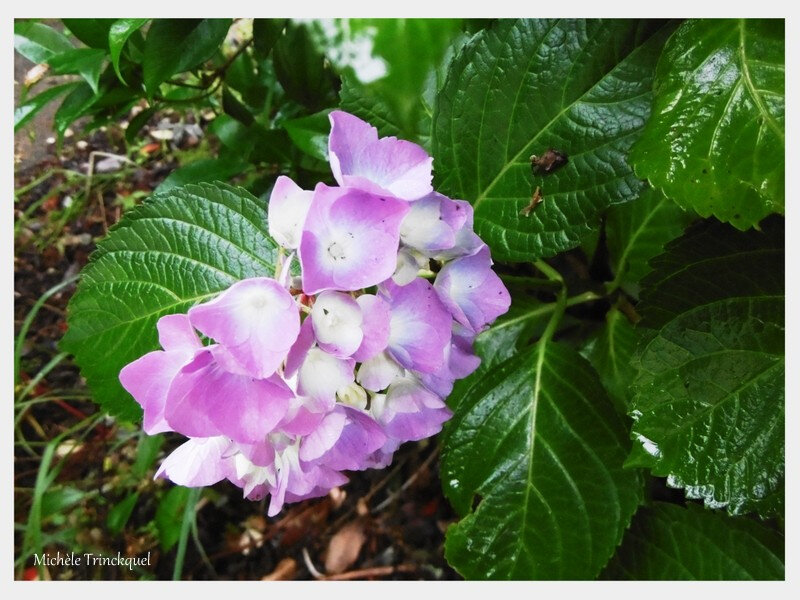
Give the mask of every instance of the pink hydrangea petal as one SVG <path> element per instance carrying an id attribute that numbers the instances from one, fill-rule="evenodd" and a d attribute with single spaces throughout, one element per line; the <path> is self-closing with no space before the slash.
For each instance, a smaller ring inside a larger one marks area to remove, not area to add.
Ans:
<path id="1" fill-rule="evenodd" d="M 323 418 L 316 429 L 302 439 L 299 452 L 300 459 L 304 461 L 311 461 L 317 459 L 333 447 L 341 435 L 346 423 L 346 415 L 343 410 L 333 410 Z"/>
<path id="2" fill-rule="evenodd" d="M 407 203 L 390 196 L 377 196 L 355 189 L 329 187 L 318 183 L 304 227 L 299 248 L 299 254 L 303 277 L 303 290 L 309 295 L 336 289 L 346 291 L 358 290 L 378 283 L 391 276 L 395 269 L 399 240 L 399 225 L 409 208 Z"/>
<path id="3" fill-rule="evenodd" d="M 438 274 L 434 286 L 440 297 L 452 314 L 456 321 L 478 332 L 508 310 L 510 303 L 510 294 L 501 280 L 491 268 L 491 260 L 488 247 L 484 245 L 479 252 L 471 256 L 463 257 L 446 264 Z"/>
<path id="4" fill-rule="evenodd" d="M 297 390 L 299 394 L 320 400 L 328 400 L 334 398 L 338 389 L 353 382 L 355 361 L 351 358 L 341 359 L 325 352 L 321 349 L 315 347 L 308 352 L 298 374 L 298 381 Z"/>
<path id="5" fill-rule="evenodd" d="M 327 352 L 341 358 L 349 357 L 359 348 L 364 337 L 362 326 L 363 317 L 361 308 L 355 298 L 345 293 L 333 291 L 325 291 L 318 295 L 314 304 L 311 314 L 315 337 L 319 346 Z"/>
<path id="6" fill-rule="evenodd" d="M 346 422 L 335 442 L 319 461 L 325 465 L 336 470 L 362 470 L 373 466 L 373 453 L 384 445 L 386 436 L 379 425 L 368 415 L 354 408 L 348 407 L 336 407 L 347 417 Z"/>
<path id="7" fill-rule="evenodd" d="M 314 431 L 325 416 L 335 405 L 335 397 L 331 397 L 324 399 L 317 399 L 306 397 L 297 396 L 291 400 L 289 409 L 284 418 L 278 426 L 280 430 L 287 434 L 294 435 L 307 435 Z"/>
<path id="8" fill-rule="evenodd" d="M 363 362 L 359 368 L 357 375 L 357 380 L 365 389 L 376 392 L 386 389 L 392 381 L 403 373 L 403 368 L 390 356 L 388 352 L 381 352 L 371 358 Z"/>
<path id="9" fill-rule="evenodd" d="M 401 241 L 406 245 L 427 252 L 449 249 L 455 246 L 457 232 L 461 230 L 467 220 L 469 211 L 466 207 L 470 206 L 468 202 L 452 200 L 441 194 L 434 192 L 433 193 L 413 203 L 409 212 L 405 217 L 400 228 Z"/>
<path id="10" fill-rule="evenodd" d="M 284 176 L 279 176 L 276 181 L 271 194 L 268 205 L 268 220 L 270 236 L 282 246 L 289 249 L 296 249 L 299 243 L 302 230 L 313 196 L 313 191 L 306 191 L 299 187 L 291 178 Z"/>
<path id="11" fill-rule="evenodd" d="M 262 379 L 272 375 L 283 361 L 288 351 L 297 338 L 300 328 L 299 312 L 292 296 L 274 280 L 261 277 L 239 281 L 211 301 L 192 307 L 188 313 L 192 325 L 224 346 L 229 353 L 254 377 Z"/>
<path id="12" fill-rule="evenodd" d="M 232 445 L 236 451 L 240 452 L 252 463 L 257 466 L 264 467 L 274 464 L 275 451 L 271 443 L 266 439 L 254 444 L 233 443 Z"/>
<path id="13" fill-rule="evenodd" d="M 122 385 L 134 398 L 143 410 L 143 430 L 150 435 L 173 430 L 165 419 L 165 408 L 169 387 L 175 376 L 191 358 L 191 354 L 180 351 L 167 352 L 163 351 L 153 351 L 128 364 L 120 371 L 119 378 Z"/>
<path id="14" fill-rule="evenodd" d="M 163 349 L 167 351 L 181 351 L 192 353 L 196 350 L 201 348 L 202 344 L 190 322 L 187 314 L 172 314 L 161 317 L 157 323 L 157 328 L 159 335 L 159 341 Z"/>
<path id="15" fill-rule="evenodd" d="M 297 372 L 305 359 L 308 352 L 315 343 L 312 320 L 307 317 L 302 324 L 297 339 L 290 349 L 287 355 L 284 371 L 284 375 L 287 379 L 293 377 Z"/>
<path id="16" fill-rule="evenodd" d="M 441 368 L 432 374 L 418 373 L 420 379 L 426 387 L 441 397 L 446 397 L 451 393 L 455 380 L 467 377 L 479 367 L 481 359 L 473 353 L 472 347 L 475 334 L 456 323 L 451 341 L 445 352 L 445 360 Z"/>
<path id="17" fill-rule="evenodd" d="M 188 487 L 196 487 L 212 485 L 226 478 L 225 460 L 225 454 L 231 445 L 231 441 L 223 436 L 205 438 L 192 438 L 177 448 L 164 460 L 154 477 L 166 477 L 176 484 Z"/>
<path id="18" fill-rule="evenodd" d="M 377 129 L 352 114 L 337 110 L 330 113 L 329 117 L 332 126 L 329 141 L 329 157 L 334 178 L 340 185 L 356 187 L 378 193 L 388 193 L 405 200 L 416 200 L 432 192 L 432 159 L 423 148 L 414 143 L 392 137 L 378 138 Z"/>
<path id="19" fill-rule="evenodd" d="M 381 287 L 381 294 L 389 302 L 391 309 L 391 319 L 389 345 L 390 352 L 403 367 L 423 372 L 434 372 L 442 365 L 444 358 L 444 351 L 450 339 L 452 318 L 429 282 L 418 277 L 415 281 L 405 286 L 397 286 L 390 280 L 383 283 Z"/>
<path id="20" fill-rule="evenodd" d="M 168 392 L 165 414 L 167 422 L 176 431 L 192 437 L 209 437 L 217 435 L 225 435 L 238 442 L 253 443 L 261 441 L 270 433 L 286 414 L 293 393 L 279 377 L 273 376 L 267 379 L 259 379 L 228 372 L 219 365 L 214 356 L 216 348 L 210 347 L 200 353 L 175 376 Z"/>
<path id="21" fill-rule="evenodd" d="M 440 431 L 443 423 L 451 417 L 452 413 L 443 400 L 420 384 L 408 378 L 404 378 L 393 383 L 380 403 L 376 403 L 373 409 L 373 414 L 378 422 L 383 426 L 387 435 L 400 441 L 408 441 L 417 440 L 432 436 Z"/>
<path id="22" fill-rule="evenodd" d="M 358 305 L 361 309 L 363 318 L 362 322 L 363 338 L 361 344 L 351 357 L 358 362 L 362 362 L 371 358 L 381 352 L 387 347 L 389 339 L 391 314 L 389 304 L 378 296 L 370 294 L 363 294 L 357 298 Z"/>

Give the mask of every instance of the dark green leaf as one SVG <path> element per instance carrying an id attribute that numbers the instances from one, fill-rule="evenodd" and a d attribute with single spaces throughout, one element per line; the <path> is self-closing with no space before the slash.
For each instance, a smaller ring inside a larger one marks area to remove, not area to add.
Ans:
<path id="1" fill-rule="evenodd" d="M 451 64 L 447 79 L 436 101 L 433 130 L 433 148 L 439 192 L 470 201 L 475 209 L 475 230 L 492 248 L 492 254 L 499 260 L 523 261 L 548 256 L 578 246 L 586 233 L 598 227 L 601 213 L 610 205 L 634 200 L 646 185 L 633 174 L 625 155 L 639 135 L 650 110 L 653 69 L 671 27 L 633 20 L 503 20 L 472 38 Z M 550 147 L 567 154 L 568 164 L 547 175 L 532 175 L 529 156 L 542 156 Z M 521 215 L 538 185 L 544 200 L 527 216 Z"/>
<path id="2" fill-rule="evenodd" d="M 239 157 L 228 157 L 226 158 L 211 158 L 198 160 L 180 167 L 174 171 L 156 188 L 155 192 L 165 193 L 177 187 L 192 183 L 224 181 L 237 174 L 241 173 L 246 166 Z"/>
<path id="3" fill-rule="evenodd" d="M 130 121 L 125 131 L 125 138 L 128 144 L 132 144 L 135 140 L 137 135 L 159 108 L 157 105 L 143 110 L 133 117 Z"/>
<path id="4" fill-rule="evenodd" d="M 254 48 L 257 56 L 262 59 L 267 57 L 284 28 L 286 23 L 286 19 L 263 19 L 257 18 L 253 20 L 253 32 Z"/>
<path id="5" fill-rule="evenodd" d="M 640 140 L 630 152 L 637 174 L 664 190 L 669 197 L 705 217 L 712 215 L 741 229 L 750 228 L 772 212 L 784 213 L 784 21 L 749 19 L 699 19 L 685 22 L 670 39 L 658 64 L 653 117 L 647 124 Z"/>
<path id="6" fill-rule="evenodd" d="M 665 244 L 681 234 L 694 215 L 685 211 L 658 191 L 648 189 L 643 191 L 638 199 L 626 204 L 612 207 L 608 210 L 606 222 L 606 237 L 612 270 L 615 275 L 614 287 L 622 284 L 627 290 L 638 289 L 637 283 L 651 270 L 648 264 L 649 260 L 662 252 Z"/>
<path id="7" fill-rule="evenodd" d="M 312 42 L 304 25 L 288 24 L 284 33 L 275 44 L 273 51 L 273 61 L 278 80 L 285 91 L 288 97 L 302 104 L 311 110 L 318 110 L 334 102 L 338 81 L 328 65 L 323 54 L 317 51 Z"/>
<path id="8" fill-rule="evenodd" d="M 611 557 L 642 497 L 642 479 L 637 471 L 622 468 L 628 445 L 625 425 L 615 411 L 590 365 L 568 346 L 540 340 L 535 346 L 515 351 L 513 329 L 522 327 L 520 320 L 492 329 L 478 337 L 477 350 L 483 361 L 479 370 L 459 384 L 448 400 L 456 414 L 447 425 L 443 446 L 441 474 L 445 493 L 464 518 L 447 530 L 446 558 L 467 579 L 593 579 Z"/>
<path id="9" fill-rule="evenodd" d="M 93 105 L 98 99 L 94 92 L 89 84 L 85 82 L 81 82 L 67 95 L 55 114 L 54 119 L 55 128 L 60 138 L 69 126 L 75 121 L 81 117 L 89 113 Z"/>
<path id="10" fill-rule="evenodd" d="M 178 73 L 189 70 L 206 61 L 217 51 L 225 38 L 231 22 L 230 19 L 155 19 L 151 25 L 147 34 L 143 64 L 144 80 L 145 88 L 148 94 L 153 94 L 161 83 Z"/>
<path id="11" fill-rule="evenodd" d="M 253 115 L 249 110 L 235 94 L 226 86 L 224 86 L 222 96 L 222 106 L 225 113 L 244 124 L 249 125 L 253 123 L 254 119 Z"/>
<path id="12" fill-rule="evenodd" d="M 643 281 L 642 323 L 654 329 L 644 330 L 637 359 L 639 371 L 633 386 L 632 436 L 647 454 L 637 451 L 628 463 L 649 466 L 654 475 L 667 477 L 669 486 L 685 488 L 688 497 L 702 499 L 711 507 L 725 507 L 732 515 L 756 510 L 762 515 L 780 514 L 783 506 L 784 474 L 784 314 L 783 267 L 781 225 L 773 221 L 760 232 L 740 233 L 721 223 L 692 228 L 687 235 L 668 246 L 665 254 L 651 261 L 656 270 Z"/>
<path id="13" fill-rule="evenodd" d="M 142 434 L 137 447 L 136 459 L 131 468 L 132 475 L 137 478 L 143 478 L 155 461 L 164 442 L 164 437 L 161 435 L 150 435 Z"/>
<path id="14" fill-rule="evenodd" d="M 140 29 L 150 19 L 130 19 L 118 19 L 111 25 L 108 35 L 108 39 L 110 51 L 111 61 L 116 74 L 123 83 L 125 82 L 120 70 L 120 58 L 126 43 L 133 33 Z"/>
<path id="15" fill-rule="evenodd" d="M 166 494 L 162 499 L 156 511 L 155 520 L 156 530 L 161 546 L 165 552 L 169 551 L 179 539 L 183 517 L 183 513 L 190 495 L 191 489 L 183 486 L 174 486 L 168 490 Z"/>
<path id="16" fill-rule="evenodd" d="M 50 58 L 48 63 L 52 70 L 53 74 L 77 74 L 81 75 L 91 88 L 94 93 L 98 94 L 98 84 L 102 68 L 105 61 L 105 51 L 93 48 L 79 48 L 60 53 Z"/>
<path id="17" fill-rule="evenodd" d="M 108 529 L 112 535 L 117 535 L 124 528 L 128 521 L 138 500 L 139 495 L 138 491 L 130 494 L 124 499 L 110 509 L 106 521 Z"/>
<path id="18" fill-rule="evenodd" d="M 43 520 L 62 512 L 80 502 L 86 495 L 86 493 L 76 488 L 68 486 L 53 486 L 43 493 L 41 501 L 41 517 Z"/>
<path id="19" fill-rule="evenodd" d="M 62 85 L 53 87 L 46 90 L 34 97 L 28 100 L 23 104 L 16 108 L 14 114 L 14 127 L 15 131 L 21 127 L 31 119 L 46 105 L 63 94 L 75 88 L 77 83 L 68 83 Z"/>
<path id="20" fill-rule="evenodd" d="M 401 136 L 400 126 L 395 122 L 389 108 L 385 103 L 371 95 L 366 94 L 362 85 L 352 75 L 342 74 L 342 86 L 340 92 L 340 105 L 342 109 L 358 116 L 377 128 L 380 136 Z M 415 139 L 417 135 L 406 139 Z"/>
<path id="21" fill-rule="evenodd" d="M 291 139 L 299 149 L 309 155 L 322 161 L 328 161 L 328 139 L 331 127 L 328 115 L 330 111 L 326 110 L 315 114 L 283 122 L 283 126 Z"/>
<path id="22" fill-rule="evenodd" d="M 622 545 L 603 574 L 603 579 L 647 580 L 783 580 L 785 576 L 784 563 L 784 538 L 756 521 L 744 518 L 732 518 L 691 505 L 685 508 L 668 503 L 655 503 L 650 507 L 643 507 L 636 515 Z"/>
<path id="23" fill-rule="evenodd" d="M 91 18 L 74 18 L 72 19 L 63 19 L 63 22 L 72 34 L 79 40 L 91 48 L 109 50 L 109 31 L 115 19 Z"/>
<path id="24" fill-rule="evenodd" d="M 65 35 L 46 25 L 31 21 L 15 21 L 14 28 L 14 47 L 21 55 L 35 63 L 45 63 L 53 55 L 73 49 L 74 47 Z"/>
<path id="25" fill-rule="evenodd" d="M 607 311 L 605 324 L 601 329 L 597 336 L 592 340 L 586 356 L 598 373 L 603 384 L 610 397 L 614 402 L 620 414 L 626 414 L 630 398 L 629 387 L 636 374 L 636 368 L 630 363 L 636 347 L 637 338 L 634 328 L 625 315 L 616 308 Z"/>
<path id="26" fill-rule="evenodd" d="M 268 238 L 265 205 L 243 190 L 220 184 L 191 185 L 154 196 L 126 214 L 98 246 L 69 305 L 68 330 L 62 342 L 63 349 L 73 354 L 97 401 L 107 410 L 123 419 L 134 420 L 141 414 L 138 406 L 119 384 L 118 373 L 125 364 L 158 347 L 155 323 L 161 315 L 184 312 L 194 304 L 210 298 L 236 281 L 249 277 L 273 275 L 276 245 Z"/>

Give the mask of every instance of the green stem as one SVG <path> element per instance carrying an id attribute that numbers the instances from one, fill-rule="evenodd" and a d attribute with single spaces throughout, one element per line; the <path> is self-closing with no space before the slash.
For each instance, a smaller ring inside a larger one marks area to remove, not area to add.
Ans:
<path id="1" fill-rule="evenodd" d="M 176 581 L 181 579 L 188 539 L 190 533 L 196 506 L 199 499 L 202 488 L 191 488 L 184 511 L 173 572 L 172 579 Z"/>

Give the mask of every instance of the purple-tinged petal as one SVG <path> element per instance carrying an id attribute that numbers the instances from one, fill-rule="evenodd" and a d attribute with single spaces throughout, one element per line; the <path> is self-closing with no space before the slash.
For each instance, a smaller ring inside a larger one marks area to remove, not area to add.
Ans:
<path id="1" fill-rule="evenodd" d="M 363 470 L 373 466 L 373 453 L 384 445 L 386 437 L 381 428 L 370 416 L 356 409 L 348 407 L 337 407 L 337 410 L 346 415 L 346 422 L 332 446 L 320 459 L 320 463 L 335 470 Z"/>
<path id="2" fill-rule="evenodd" d="M 360 346 L 364 337 L 362 330 L 362 311 L 356 299 L 345 293 L 333 291 L 327 291 L 319 294 L 316 299 L 311 314 L 311 318 L 317 343 L 325 351 L 338 357 L 343 358 L 351 356 Z"/>
<path id="3" fill-rule="evenodd" d="M 449 260 L 463 256 L 470 256 L 476 253 L 484 246 L 484 242 L 480 238 L 473 230 L 474 213 L 473 208 L 469 203 L 461 200 L 452 200 L 459 208 L 459 212 L 464 214 L 466 218 L 460 228 L 457 229 L 455 235 L 455 243 L 451 248 L 443 249 L 431 253 L 433 258 L 437 260 Z"/>
<path id="4" fill-rule="evenodd" d="M 405 368 L 427 373 L 434 372 L 442 365 L 444 358 L 444 351 L 450 339 L 452 318 L 429 282 L 420 277 L 411 283 L 401 287 L 388 280 L 382 284 L 381 294 L 389 302 L 391 309 L 390 335 L 388 348 L 391 354 Z"/>
<path id="5" fill-rule="evenodd" d="M 510 303 L 510 294 L 501 280 L 491 269 L 491 260 L 488 247 L 484 246 L 480 251 L 473 255 L 460 258 L 446 264 L 438 274 L 434 286 L 441 299 L 451 312 L 456 321 L 478 332 L 508 310 Z"/>
<path id="6" fill-rule="evenodd" d="M 319 458 L 334 446 L 341 435 L 347 419 L 346 414 L 343 409 L 335 409 L 323 417 L 316 429 L 309 434 L 302 438 L 299 453 L 299 458 L 304 461 L 312 461 Z"/>
<path id="7" fill-rule="evenodd" d="M 411 378 L 404 378 L 394 382 L 389 388 L 385 397 L 375 397 L 371 406 L 371 411 L 376 420 L 382 425 L 387 435 L 402 442 L 423 439 L 439 432 L 443 423 L 452 416 L 452 412 L 446 405 L 442 399 Z"/>
<path id="8" fill-rule="evenodd" d="M 295 375 L 305 359 L 308 352 L 314 344 L 314 338 L 313 325 L 311 319 L 307 317 L 302 324 L 297 339 L 288 352 L 284 370 L 284 374 L 287 379 Z"/>
<path id="9" fill-rule="evenodd" d="M 475 335 L 472 331 L 454 322 L 452 341 L 445 351 L 445 360 L 441 368 L 434 373 L 429 374 L 421 373 L 417 374 L 426 387 L 442 398 L 447 397 L 451 392 L 455 380 L 463 378 L 469 375 L 479 367 L 481 359 L 473 353 L 472 347 Z"/>
<path id="10" fill-rule="evenodd" d="M 263 466 L 257 465 L 250 461 L 244 453 L 238 452 L 226 463 L 225 474 L 228 480 L 243 489 L 243 495 L 252 500 L 259 500 L 264 497 L 269 489 L 269 484 L 276 480 L 274 464 Z"/>
<path id="11" fill-rule="evenodd" d="M 307 435 L 314 431 L 327 413 L 335 407 L 335 398 L 319 399 L 308 398 L 308 397 L 297 396 L 291 400 L 289 409 L 284 418 L 278 426 L 279 429 L 287 434 L 294 435 Z"/>
<path id="12" fill-rule="evenodd" d="M 119 379 L 122 385 L 134 398 L 143 410 L 143 429 L 147 434 L 151 435 L 172 430 L 165 418 L 164 414 L 168 390 L 175 376 L 187 362 L 191 359 L 191 355 L 181 351 L 153 351 L 128 364 L 120 370 Z"/>
<path id="13" fill-rule="evenodd" d="M 272 191 L 268 205 L 268 220 L 270 236 L 282 246 L 288 249 L 296 249 L 299 243 L 302 230 L 313 196 L 313 191 L 307 191 L 300 188 L 291 178 L 284 176 L 279 176 L 276 181 Z"/>
<path id="14" fill-rule="evenodd" d="M 309 351 L 298 373 L 298 384 L 297 389 L 299 394 L 319 400 L 327 400 L 334 399 L 337 391 L 353 382 L 355 361 L 351 358 L 343 359 L 338 358 L 315 347 Z"/>
<path id="15" fill-rule="evenodd" d="M 398 252 L 396 269 L 392 276 L 392 281 L 399 286 L 405 286 L 412 282 L 419 274 L 420 269 L 425 268 L 429 265 L 429 259 L 418 251 L 408 247 L 402 247 Z"/>
<path id="16" fill-rule="evenodd" d="M 174 430 L 192 437 L 206 437 L 225 435 L 238 442 L 257 443 L 273 430 L 287 412 L 293 393 L 279 377 L 273 376 L 267 379 L 257 379 L 227 371 L 217 362 L 215 354 L 219 352 L 219 347 L 213 346 L 201 352 L 175 376 L 168 392 L 165 412 L 166 420 Z"/>
<path id="17" fill-rule="evenodd" d="M 351 291 L 375 285 L 391 276 L 395 269 L 399 240 L 399 225 L 409 208 L 407 203 L 390 196 L 378 196 L 360 190 L 348 188 L 332 188 L 320 183 L 315 189 L 314 198 L 305 223 L 299 248 L 299 254 L 303 277 L 303 290 L 309 295 L 332 289 Z"/>
<path id="18" fill-rule="evenodd" d="M 370 294 L 363 294 L 356 299 L 362 313 L 362 321 L 363 339 L 360 345 L 352 357 L 358 362 L 362 362 L 371 358 L 383 351 L 387 347 L 389 339 L 391 318 L 389 305 L 380 297 Z"/>
<path id="19" fill-rule="evenodd" d="M 188 315 L 184 314 L 172 314 L 161 317 L 156 324 L 159 335 L 159 341 L 163 349 L 167 351 L 181 351 L 193 354 L 195 350 L 202 348 L 202 344 L 190 322 Z"/>
<path id="20" fill-rule="evenodd" d="M 370 391 L 377 392 L 387 388 L 392 381 L 403 374 L 403 368 L 390 356 L 388 352 L 382 352 L 363 362 L 359 368 L 357 375 L 357 382 Z"/>
<path id="21" fill-rule="evenodd" d="M 298 335 L 300 327 L 299 311 L 292 296 L 274 280 L 262 277 L 239 281 L 211 301 L 192 307 L 188 314 L 193 326 L 222 345 L 248 373 L 254 377 L 262 379 L 272 375 L 283 361 Z"/>
<path id="22" fill-rule="evenodd" d="M 223 436 L 204 438 L 192 438 L 177 448 L 164 460 L 154 477 L 166 477 L 176 484 L 188 487 L 198 487 L 212 485 L 226 477 L 225 462 L 231 459 L 226 458 L 226 453 L 231 445 L 231 441 Z"/>
<path id="23" fill-rule="evenodd" d="M 332 127 L 329 139 L 329 158 L 334 177 L 340 185 L 355 187 L 377 193 L 388 193 L 405 200 L 416 200 L 432 192 L 432 159 L 423 148 L 414 143 L 392 137 L 378 138 L 377 129 L 352 114 L 336 110 L 329 115 Z"/>
<path id="24" fill-rule="evenodd" d="M 243 455 L 252 463 L 256 466 L 265 467 L 272 465 L 274 463 L 275 451 L 272 445 L 266 437 L 265 439 L 257 443 L 252 444 L 232 443 L 235 450 Z"/>
<path id="25" fill-rule="evenodd" d="M 430 252 L 452 248 L 456 243 L 456 233 L 462 229 L 468 217 L 468 202 L 452 200 L 441 194 L 434 192 L 433 193 L 413 203 L 409 212 L 405 217 L 400 227 L 400 234 L 403 244 L 419 250 Z"/>

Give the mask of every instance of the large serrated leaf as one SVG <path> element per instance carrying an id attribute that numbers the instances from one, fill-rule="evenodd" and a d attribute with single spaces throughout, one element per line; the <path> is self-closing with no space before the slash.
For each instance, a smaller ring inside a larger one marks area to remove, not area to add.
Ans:
<path id="1" fill-rule="evenodd" d="M 138 406 L 117 381 L 119 370 L 126 364 L 158 346 L 155 323 L 162 315 L 183 312 L 241 279 L 258 276 L 271 276 L 274 272 L 276 246 L 268 236 L 265 206 L 245 190 L 217 183 L 184 186 L 152 197 L 126 215 L 99 244 L 86 268 L 68 311 L 68 329 L 61 347 L 73 354 L 98 403 L 111 413 L 123 419 L 135 420 L 141 413 Z"/>
<path id="2" fill-rule="evenodd" d="M 664 503 L 656 503 L 638 512 L 619 550 L 601 576 L 606 579 L 645 580 L 784 580 L 784 540 L 781 535 L 750 519 L 732 518 L 691 505 L 685 507 Z"/>
<path id="3" fill-rule="evenodd" d="M 630 154 L 637 173 L 665 191 L 668 196 L 705 217 L 712 215 L 743 230 L 751 227 L 773 212 L 784 213 L 784 126 L 784 21 L 757 19 L 699 19 L 685 22 L 668 41 L 657 69 L 653 115 Z"/>
<path id="4" fill-rule="evenodd" d="M 631 413 L 635 420 L 632 435 L 646 452 L 636 451 L 632 464 L 650 467 L 655 475 L 667 477 L 671 486 L 685 488 L 688 497 L 702 499 L 710 506 L 726 508 L 732 514 L 756 511 L 762 515 L 780 514 L 783 508 L 784 470 L 784 313 L 782 224 L 771 219 L 764 232 L 740 233 L 720 222 L 693 228 L 682 238 L 669 245 L 665 254 L 651 262 L 657 269 L 646 278 L 640 306 L 644 317 Z"/>
<path id="5" fill-rule="evenodd" d="M 513 20 L 501 22 L 471 39 L 453 61 L 435 107 L 433 131 L 433 153 L 436 159 L 437 189 L 448 195 L 469 200 L 475 207 L 475 230 L 491 245 L 494 258 L 521 261 L 550 256 L 579 245 L 583 237 L 599 226 L 600 213 L 610 205 L 635 199 L 645 184 L 635 176 L 625 157 L 649 115 L 653 71 L 664 42 L 672 27 L 634 20 Z M 548 175 L 532 175 L 530 155 L 543 155 L 551 147 L 567 154 L 569 163 Z M 540 187 L 543 201 L 525 216 L 521 211 L 528 206 L 535 188 Z"/>
<path id="6" fill-rule="evenodd" d="M 625 470 L 622 466 L 627 449 L 625 425 L 614 409 L 590 365 L 572 349 L 561 344 L 543 341 L 520 350 L 514 336 L 526 326 L 517 316 L 504 327 L 481 334 L 476 347 L 484 362 L 478 372 L 459 383 L 448 400 L 456 413 L 445 429 L 441 473 L 445 493 L 464 519 L 448 528 L 446 546 L 447 561 L 468 579 L 594 579 L 611 556 L 642 497 L 642 478 L 636 470 Z"/>
<path id="7" fill-rule="evenodd" d="M 647 261 L 662 252 L 665 244 L 680 235 L 695 215 L 685 211 L 658 191 L 647 189 L 637 199 L 627 204 L 611 207 L 608 211 L 606 221 L 606 238 L 612 270 L 615 275 L 614 283 L 625 287 L 627 291 L 638 289 L 638 283 L 651 269 Z"/>
<path id="8" fill-rule="evenodd" d="M 623 313 L 617 308 L 613 308 L 607 312 L 605 324 L 591 341 L 585 355 L 597 372 L 607 392 L 621 414 L 626 414 L 630 396 L 629 387 L 636 373 L 636 369 L 631 363 L 631 359 L 635 351 L 637 338 L 634 327 Z"/>

